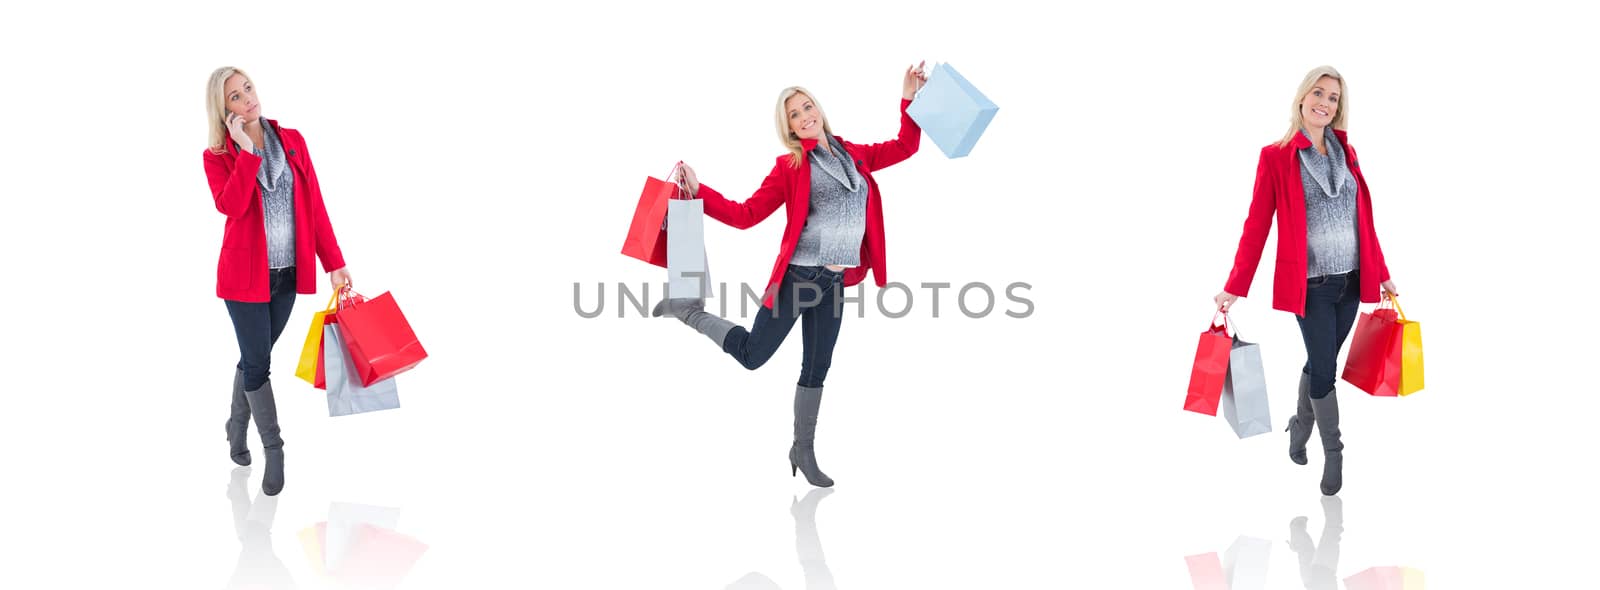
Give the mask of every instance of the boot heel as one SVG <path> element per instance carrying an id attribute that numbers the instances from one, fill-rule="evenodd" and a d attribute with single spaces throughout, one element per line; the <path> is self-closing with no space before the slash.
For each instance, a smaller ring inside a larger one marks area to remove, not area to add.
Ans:
<path id="1" fill-rule="evenodd" d="M 797 473 L 797 465 L 793 462 L 791 462 L 791 477 L 795 477 Z"/>

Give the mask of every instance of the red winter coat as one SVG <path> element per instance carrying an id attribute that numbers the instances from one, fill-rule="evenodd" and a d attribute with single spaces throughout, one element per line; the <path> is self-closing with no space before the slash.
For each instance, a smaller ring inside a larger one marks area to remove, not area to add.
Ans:
<path id="1" fill-rule="evenodd" d="M 1225 292 L 1242 297 L 1246 296 L 1256 271 L 1275 212 L 1278 225 L 1278 234 L 1273 293 L 1273 308 L 1304 316 L 1307 285 L 1307 234 L 1304 191 L 1298 150 L 1311 146 L 1311 142 L 1302 134 L 1296 134 L 1287 146 L 1269 145 L 1261 150 L 1252 200 L 1233 268 L 1225 286 Z M 1346 162 L 1357 183 L 1356 218 L 1361 301 L 1370 303 L 1379 301 L 1380 284 L 1391 278 L 1374 227 L 1370 193 L 1359 165 L 1355 149 L 1347 142 L 1345 130 L 1333 130 L 1344 149 Z"/>
<path id="2" fill-rule="evenodd" d="M 790 165 L 790 154 L 778 157 L 774 167 L 754 194 L 742 203 L 732 202 L 705 184 L 700 185 L 698 195 L 703 199 L 705 213 L 723 223 L 741 229 L 752 227 L 769 216 L 782 204 L 786 208 L 787 222 L 779 252 L 765 291 L 763 306 L 773 307 L 776 293 L 805 226 L 811 199 L 809 152 L 817 146 L 818 139 L 802 140 L 805 157 L 798 168 Z M 852 286 L 861 282 L 870 268 L 879 287 L 886 285 L 886 247 L 881 199 L 879 189 L 871 173 L 907 159 L 918 150 L 922 130 L 905 112 L 910 101 L 902 100 L 900 106 L 900 130 L 896 139 L 876 144 L 862 145 L 839 140 L 854 160 L 869 189 L 866 205 L 866 228 L 861 247 L 861 265 L 845 269 L 844 286 Z"/>
<path id="3" fill-rule="evenodd" d="M 219 298 L 245 302 L 269 302 L 268 257 L 263 205 L 256 175 L 263 159 L 251 153 L 238 151 L 232 141 L 225 141 L 226 153 L 216 154 L 207 149 L 204 155 L 204 166 L 217 210 L 226 216 L 222 245 L 218 263 L 216 293 Z M 275 128 L 294 176 L 295 265 L 298 269 L 296 291 L 301 294 L 316 294 L 316 288 L 315 257 L 319 258 L 328 273 L 343 268 L 345 263 L 328 218 L 315 171 L 303 137 L 298 131 L 278 126 L 276 120 L 265 120 Z"/>

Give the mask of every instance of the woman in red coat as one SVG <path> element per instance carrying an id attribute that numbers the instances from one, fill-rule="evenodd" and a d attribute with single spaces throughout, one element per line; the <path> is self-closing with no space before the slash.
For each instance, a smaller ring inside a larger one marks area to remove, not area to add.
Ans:
<path id="1" fill-rule="evenodd" d="M 213 71 L 206 90 L 211 143 L 204 154 L 204 166 L 216 209 L 226 217 L 217 271 L 217 296 L 223 299 L 233 323 L 240 352 L 234 378 L 230 418 L 225 423 L 231 458 L 240 465 L 251 464 L 245 436 L 249 420 L 254 417 L 267 461 L 262 487 L 265 494 L 276 495 L 284 485 L 282 440 L 269 378 L 270 350 L 286 326 L 297 293 L 315 294 L 314 257 L 320 259 L 335 289 L 349 284 L 350 276 L 328 219 L 316 177 L 303 137 L 296 131 L 278 126 L 278 122 L 263 118 L 253 82 L 244 72 L 228 66 Z"/>
<path id="2" fill-rule="evenodd" d="M 1334 389 L 1338 353 L 1355 320 L 1359 302 L 1379 302 L 1381 292 L 1396 295 L 1374 227 L 1371 198 L 1354 149 L 1347 144 L 1346 125 L 1350 97 L 1343 78 L 1333 67 L 1323 66 L 1310 70 L 1295 93 L 1289 130 L 1281 140 L 1261 149 L 1252 201 L 1234 265 L 1223 292 L 1214 297 L 1219 310 L 1225 311 L 1239 298 L 1247 294 L 1275 215 L 1279 226 L 1273 290 L 1273 308 L 1296 314 L 1308 356 L 1300 378 L 1296 415 L 1289 420 L 1289 456 L 1296 464 L 1307 464 L 1306 447 L 1314 424 L 1320 433 L 1325 459 L 1320 488 L 1325 495 L 1335 495 L 1342 486 L 1342 442 L 1340 438 L 1338 405 Z"/>
<path id="3" fill-rule="evenodd" d="M 816 98 L 800 86 L 781 91 L 776 108 L 777 132 L 788 153 L 779 157 L 759 189 L 745 202 L 732 202 L 708 186 L 699 183 L 691 167 L 684 165 L 679 173 L 694 197 L 703 199 L 706 215 L 739 229 L 752 227 L 784 205 L 787 222 L 783 240 L 763 297 L 763 307 L 748 330 L 705 311 L 700 299 L 665 299 L 655 308 L 654 315 L 671 314 L 706 336 L 747 369 L 759 368 L 773 355 L 797 321 L 801 323 L 804 353 L 794 401 L 794 441 L 788 454 L 792 474 L 801 470 L 810 484 L 824 488 L 834 484 L 816 465 L 814 436 L 822 389 L 842 321 L 843 288 L 860 283 L 870 269 L 878 286 L 886 285 L 886 262 L 881 197 L 872 173 L 909 158 L 919 147 L 921 130 L 906 113 L 908 104 L 927 79 L 921 65 L 905 70 L 900 108 L 900 132 L 895 140 L 869 145 L 850 143 L 834 135 Z"/>

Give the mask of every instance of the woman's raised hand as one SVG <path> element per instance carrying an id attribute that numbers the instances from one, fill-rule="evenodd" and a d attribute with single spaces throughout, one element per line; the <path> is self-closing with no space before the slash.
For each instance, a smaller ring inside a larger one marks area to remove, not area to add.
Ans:
<path id="1" fill-rule="evenodd" d="M 229 112 L 227 116 L 225 124 L 231 139 L 238 144 L 242 152 L 253 152 L 255 146 L 249 136 L 244 129 L 245 122 L 242 116 Z"/>
<path id="2" fill-rule="evenodd" d="M 903 99 L 908 100 L 914 99 L 916 93 L 927 81 L 927 76 L 924 70 L 925 62 L 924 61 L 915 66 L 908 66 L 903 79 Z"/>

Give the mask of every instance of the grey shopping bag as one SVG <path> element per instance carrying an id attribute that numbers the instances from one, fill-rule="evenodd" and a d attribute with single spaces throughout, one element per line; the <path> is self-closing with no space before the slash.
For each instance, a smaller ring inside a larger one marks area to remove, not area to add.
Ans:
<path id="1" fill-rule="evenodd" d="M 1224 418 L 1240 439 L 1269 432 L 1271 428 L 1263 366 L 1259 345 L 1242 341 L 1236 335 L 1233 340 L 1221 402 Z"/>
<path id="2" fill-rule="evenodd" d="M 394 378 L 379 381 L 370 386 L 362 386 L 351 356 L 335 326 L 329 323 L 323 327 L 324 353 L 323 364 L 326 380 L 326 392 L 330 417 L 399 408 L 400 404 Z"/>
<path id="3" fill-rule="evenodd" d="M 704 241 L 704 203 L 700 200 L 669 199 L 668 204 L 667 228 L 668 298 L 710 298 L 711 294 L 708 261 Z"/>

